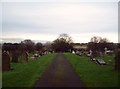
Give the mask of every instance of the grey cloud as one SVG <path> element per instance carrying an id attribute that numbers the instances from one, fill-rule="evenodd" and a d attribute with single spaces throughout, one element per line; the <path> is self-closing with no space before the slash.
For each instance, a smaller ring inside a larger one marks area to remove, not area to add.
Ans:
<path id="1" fill-rule="evenodd" d="M 70 34 L 89 33 L 103 33 L 101 32 L 113 33 L 113 32 L 117 33 L 117 9 L 117 3 L 74 3 L 4 3 L 3 8 L 3 23 L 2 21 L 3 28 L 3 33 L 5 34 L 10 32 L 10 33 L 14 32 L 19 33 L 26 33 L 39 34 L 37 33 L 45 34 L 49 33 L 50 34 L 57 34 L 66 33 Z"/>

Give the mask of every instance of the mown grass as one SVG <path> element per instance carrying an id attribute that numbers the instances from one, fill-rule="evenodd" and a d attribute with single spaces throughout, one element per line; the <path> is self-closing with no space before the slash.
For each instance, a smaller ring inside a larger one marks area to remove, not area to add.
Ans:
<path id="1" fill-rule="evenodd" d="M 13 70 L 8 71 L 4 72 L 3 71 L 2 78 L 3 76 L 2 85 L 4 87 L 34 87 L 34 85 L 38 78 L 41 77 L 41 76 L 45 70 L 51 62 L 55 54 L 49 54 L 44 56 L 43 56 L 39 58 L 36 60 L 30 59 L 28 63 L 11 63 L 11 65 L 13 69 Z"/>
<path id="2" fill-rule="evenodd" d="M 74 54 L 69 53 L 65 53 L 65 55 L 70 63 L 73 67 L 77 73 L 80 77 L 81 79 L 84 83 L 86 87 L 118 87 L 118 72 L 113 70 L 114 69 L 113 66 L 108 66 L 106 65 L 102 66 L 95 64 L 95 62 L 89 60 L 89 58 L 84 56 L 78 56 Z M 111 56 L 107 57 L 110 58 L 110 57 Z M 113 60 L 112 57 L 111 60 Z M 106 56 L 105 58 L 107 58 Z"/>
<path id="3" fill-rule="evenodd" d="M 96 57 L 102 59 L 106 62 L 108 66 L 113 66 L 114 68 L 115 64 L 115 55 L 113 54 L 111 55 L 104 55 L 100 57 Z"/>

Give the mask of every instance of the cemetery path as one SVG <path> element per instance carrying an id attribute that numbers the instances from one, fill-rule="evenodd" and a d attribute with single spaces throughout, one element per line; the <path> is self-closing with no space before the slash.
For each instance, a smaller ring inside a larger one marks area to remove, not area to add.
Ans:
<path id="1" fill-rule="evenodd" d="M 84 85 L 80 79 L 80 78 L 76 73 L 65 57 L 64 54 L 60 53 L 59 53 L 57 54 L 56 54 L 55 58 L 54 58 L 52 63 L 51 63 L 47 69 L 43 74 L 43 76 L 39 79 L 38 80 L 35 85 L 35 88 L 40 87 L 81 87 L 81 89 L 85 88 L 84 87 Z"/>

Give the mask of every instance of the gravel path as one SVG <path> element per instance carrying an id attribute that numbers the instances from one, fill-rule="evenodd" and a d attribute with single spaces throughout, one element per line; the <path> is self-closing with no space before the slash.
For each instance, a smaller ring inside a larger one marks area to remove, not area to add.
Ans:
<path id="1" fill-rule="evenodd" d="M 78 75 L 76 74 L 74 70 L 65 57 L 64 54 L 60 53 L 57 53 L 54 59 L 53 60 L 53 61 L 49 66 L 45 72 L 44 72 L 42 77 L 39 79 L 38 80 L 35 85 L 35 88 L 40 87 L 81 87 L 81 89 L 85 88 L 84 87 L 83 84 L 80 79 Z"/>

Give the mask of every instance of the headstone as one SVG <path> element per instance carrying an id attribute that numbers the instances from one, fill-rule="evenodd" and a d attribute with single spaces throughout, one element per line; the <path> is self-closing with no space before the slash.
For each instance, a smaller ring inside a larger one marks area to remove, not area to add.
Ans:
<path id="1" fill-rule="evenodd" d="M 105 56 L 107 53 L 107 48 L 104 48 L 105 52 Z"/>
<path id="2" fill-rule="evenodd" d="M 34 57 L 40 57 L 40 55 L 36 53 L 35 52 Z"/>
<path id="3" fill-rule="evenodd" d="M 97 59 L 96 62 L 101 65 L 106 65 L 106 62 L 102 59 Z"/>
<path id="4" fill-rule="evenodd" d="M 73 54 L 75 54 L 75 51 L 72 51 Z"/>
<path id="5" fill-rule="evenodd" d="M 79 55 L 80 53 L 80 51 L 76 51 L 76 53 L 74 54 Z"/>
<path id="6" fill-rule="evenodd" d="M 12 62 L 17 63 L 18 61 L 19 54 L 18 51 L 13 51 L 12 54 Z"/>
<path id="7" fill-rule="evenodd" d="M 9 55 L 6 51 L 2 53 L 2 71 L 6 71 L 10 70 L 10 56 Z"/>
<path id="8" fill-rule="evenodd" d="M 90 60 L 95 61 L 96 61 L 96 58 L 95 58 L 91 56 L 90 55 Z"/>
<path id="9" fill-rule="evenodd" d="M 92 50 L 90 50 L 88 54 L 87 52 L 87 56 L 90 57 L 92 56 Z"/>
<path id="10" fill-rule="evenodd" d="M 115 54 L 115 70 L 116 70 L 120 71 L 120 49 L 118 49 L 118 50 Z"/>
<path id="11" fill-rule="evenodd" d="M 92 55 L 92 50 L 91 51 L 90 49 L 89 54 Z"/>
<path id="12" fill-rule="evenodd" d="M 93 57 L 92 61 L 96 61 L 95 57 L 94 59 Z"/>
<path id="13" fill-rule="evenodd" d="M 21 57 L 21 62 L 23 63 L 28 62 L 28 56 L 27 52 L 23 51 Z"/>

